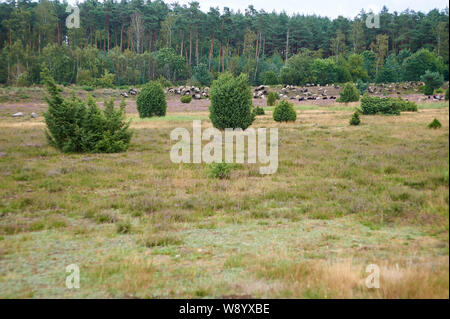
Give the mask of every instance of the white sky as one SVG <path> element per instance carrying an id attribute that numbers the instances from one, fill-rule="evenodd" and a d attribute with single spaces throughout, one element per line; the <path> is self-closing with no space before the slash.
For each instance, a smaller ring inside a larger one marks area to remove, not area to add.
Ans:
<path id="1" fill-rule="evenodd" d="M 380 11 L 384 4 L 391 12 L 396 11 L 400 12 L 409 9 L 417 11 L 427 12 L 435 8 L 443 9 L 448 6 L 448 0 L 369 0 L 365 1 L 349 0 L 277 0 L 228 0 L 224 1 L 214 0 L 197 0 L 200 4 L 201 11 L 208 11 L 210 7 L 214 7 L 219 6 L 220 10 L 225 6 L 235 10 L 240 9 L 243 13 L 248 6 L 252 3 L 256 10 L 264 9 L 267 13 L 274 10 L 278 12 L 284 11 L 290 15 L 294 13 L 307 14 L 315 14 L 332 18 L 336 18 L 340 15 L 353 18 L 363 9 L 367 12 L 371 9 L 375 12 Z M 177 2 L 181 4 L 188 4 L 192 0 L 178 0 Z M 175 1 L 163 0 L 167 3 L 172 3 Z"/>
<path id="2" fill-rule="evenodd" d="M 409 9 L 426 13 L 432 9 L 437 8 L 442 10 L 448 6 L 448 0 L 366 0 L 362 1 L 352 0 L 266 0 L 228 0 L 224 1 L 216 0 L 197 0 L 200 4 L 200 9 L 206 13 L 210 7 L 218 7 L 222 10 L 225 5 L 236 12 L 239 8 L 243 13 L 251 3 L 258 10 L 263 9 L 267 12 L 271 12 L 274 10 L 278 12 L 284 11 L 290 15 L 294 13 L 307 14 L 316 14 L 322 16 L 327 16 L 331 18 L 335 18 L 340 15 L 350 18 L 355 17 L 363 8 L 367 13 L 371 8 L 374 12 L 378 12 L 385 4 L 390 12 L 396 11 L 400 12 Z M 187 4 L 193 0 L 163 0 L 168 3 L 178 2 L 180 4 Z M 75 4 L 76 0 L 68 0 L 69 3 Z"/>

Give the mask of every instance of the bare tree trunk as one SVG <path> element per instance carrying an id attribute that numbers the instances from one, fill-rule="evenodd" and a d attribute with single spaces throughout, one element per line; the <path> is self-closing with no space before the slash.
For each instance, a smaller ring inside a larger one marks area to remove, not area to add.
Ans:
<path id="1" fill-rule="evenodd" d="M 198 45 L 199 43 L 198 34 L 198 30 L 196 33 L 196 64 L 198 67 L 199 61 L 199 49 Z"/>
<path id="2" fill-rule="evenodd" d="M 209 60 L 209 64 L 208 68 L 210 72 L 211 70 L 211 65 L 213 52 L 214 40 L 214 34 L 213 37 L 212 36 L 210 45 Z"/>
<path id="3" fill-rule="evenodd" d="M 220 43 L 219 54 L 219 58 L 218 63 L 219 61 L 218 66 L 218 71 L 220 74 L 221 62 L 221 56 L 222 46 Z"/>
<path id="4" fill-rule="evenodd" d="M 192 48 L 192 32 L 190 29 L 189 44 L 189 65 L 191 65 Z"/>
<path id="5" fill-rule="evenodd" d="M 184 37 L 182 37 L 181 44 L 180 55 L 182 58 L 183 54 L 184 41 Z"/>
<path id="6" fill-rule="evenodd" d="M 58 19 L 57 26 L 57 37 L 58 45 L 61 45 L 61 37 L 60 22 Z"/>
<path id="7" fill-rule="evenodd" d="M 290 29 L 288 28 L 287 32 L 286 47 L 285 61 L 287 61 L 288 57 L 289 49 L 289 37 Z"/>
<path id="8" fill-rule="evenodd" d="M 258 44 L 258 39 L 257 41 L 257 48 L 256 65 L 254 75 L 254 81 L 256 81 L 258 68 L 259 60 L 259 52 L 260 50 Z M 261 43 L 261 36 L 262 38 L 261 32 L 259 32 L 259 43 Z"/>
<path id="9" fill-rule="evenodd" d="M 123 48 L 123 26 L 121 27 L 120 36 L 120 49 L 122 52 Z"/>

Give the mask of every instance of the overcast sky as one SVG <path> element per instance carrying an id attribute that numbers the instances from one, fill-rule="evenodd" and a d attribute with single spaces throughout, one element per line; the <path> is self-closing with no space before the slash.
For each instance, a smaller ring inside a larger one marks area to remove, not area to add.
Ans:
<path id="1" fill-rule="evenodd" d="M 400 12 L 409 8 L 416 11 L 427 12 L 433 8 L 443 9 L 448 6 L 448 0 L 369 0 L 365 1 L 345 0 L 274 0 L 228 0 L 224 1 L 216 0 L 197 0 L 200 4 L 200 8 L 204 11 L 208 11 L 210 7 L 218 7 L 221 9 L 226 6 L 237 11 L 239 8 L 243 13 L 247 7 L 252 4 L 258 10 L 263 9 L 268 12 L 276 11 L 280 12 L 284 10 L 289 15 L 294 13 L 307 14 L 315 14 L 334 18 L 340 15 L 347 17 L 355 17 L 363 8 L 366 12 L 371 9 L 376 12 L 380 10 L 385 4 L 390 12 L 396 11 Z M 192 0 L 177 0 L 181 4 L 188 4 Z M 163 0 L 167 3 L 171 3 L 176 2 L 169 0 Z"/>
<path id="2" fill-rule="evenodd" d="M 375 12 L 380 11 L 385 4 L 390 12 L 400 12 L 409 9 L 426 13 L 431 10 L 437 8 L 441 10 L 448 7 L 448 0 L 365 0 L 361 1 L 353 0 L 260 0 L 197 0 L 200 4 L 200 9 L 205 12 L 209 11 L 209 7 L 218 7 L 222 10 L 225 5 L 236 12 L 239 8 L 244 13 L 246 8 L 252 4 L 258 11 L 263 9 L 267 12 L 271 12 L 274 10 L 278 12 L 284 11 L 290 15 L 295 13 L 306 14 L 313 14 L 335 18 L 341 15 L 349 18 L 353 18 L 363 9 L 367 12 L 371 10 Z M 180 4 L 187 4 L 193 0 L 162 0 L 170 4 L 176 2 Z M 78 0 L 68 0 L 69 3 L 75 4 Z"/>

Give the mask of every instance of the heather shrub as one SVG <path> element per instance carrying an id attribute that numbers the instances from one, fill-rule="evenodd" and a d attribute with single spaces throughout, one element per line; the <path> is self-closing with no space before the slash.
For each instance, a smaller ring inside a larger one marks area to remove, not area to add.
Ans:
<path id="1" fill-rule="evenodd" d="M 287 101 L 283 100 L 275 107 L 273 114 L 273 119 L 278 122 L 282 122 L 295 121 L 297 117 L 296 112 L 292 104 Z"/>
<path id="2" fill-rule="evenodd" d="M 163 90 L 161 86 L 158 82 L 151 81 L 143 88 L 138 96 L 136 101 L 139 114 L 141 118 L 156 116 L 165 116 L 166 112 L 167 106 L 166 98 Z"/>
<path id="3" fill-rule="evenodd" d="M 127 234 L 131 232 L 132 225 L 131 225 L 130 221 L 126 220 L 122 221 L 119 221 L 116 225 L 116 230 L 118 234 Z"/>
<path id="4" fill-rule="evenodd" d="M 213 126 L 219 129 L 232 128 L 241 128 L 244 130 L 250 126 L 254 120 L 255 117 L 252 111 L 252 95 L 246 74 L 235 77 L 231 74 L 227 72 L 219 76 L 219 78 L 213 82 L 210 93 L 211 104 L 210 107 L 210 118 Z"/>

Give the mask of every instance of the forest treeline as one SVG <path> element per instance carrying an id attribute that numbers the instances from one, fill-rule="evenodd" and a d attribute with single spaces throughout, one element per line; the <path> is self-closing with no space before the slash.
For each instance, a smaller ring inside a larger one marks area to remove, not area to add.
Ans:
<path id="1" fill-rule="evenodd" d="M 367 28 L 365 23 L 368 13 L 363 10 L 353 20 L 340 16 L 334 19 L 316 15 L 305 15 L 258 11 L 251 5 L 243 12 L 226 8 L 211 8 L 206 12 L 200 10 L 200 3 L 193 1 L 189 5 L 167 4 L 160 0 L 104 0 L 86 0 L 78 4 L 80 11 L 80 28 L 67 29 L 66 23 L 68 3 L 58 0 L 33 2 L 29 0 L 8 0 L 0 3 L 0 83 L 23 86 L 41 82 L 40 74 L 44 64 L 58 83 L 66 84 L 75 83 L 83 85 L 101 86 L 142 84 L 151 80 L 164 78 L 172 82 L 190 81 L 207 85 L 222 72 L 228 71 L 234 74 L 247 73 L 252 84 L 284 84 L 327 83 L 355 81 L 378 82 L 417 81 L 428 70 L 441 73 L 448 81 L 449 55 L 449 8 L 432 10 L 427 13 L 413 11 L 391 12 L 385 7 L 380 12 L 380 28 Z"/>

